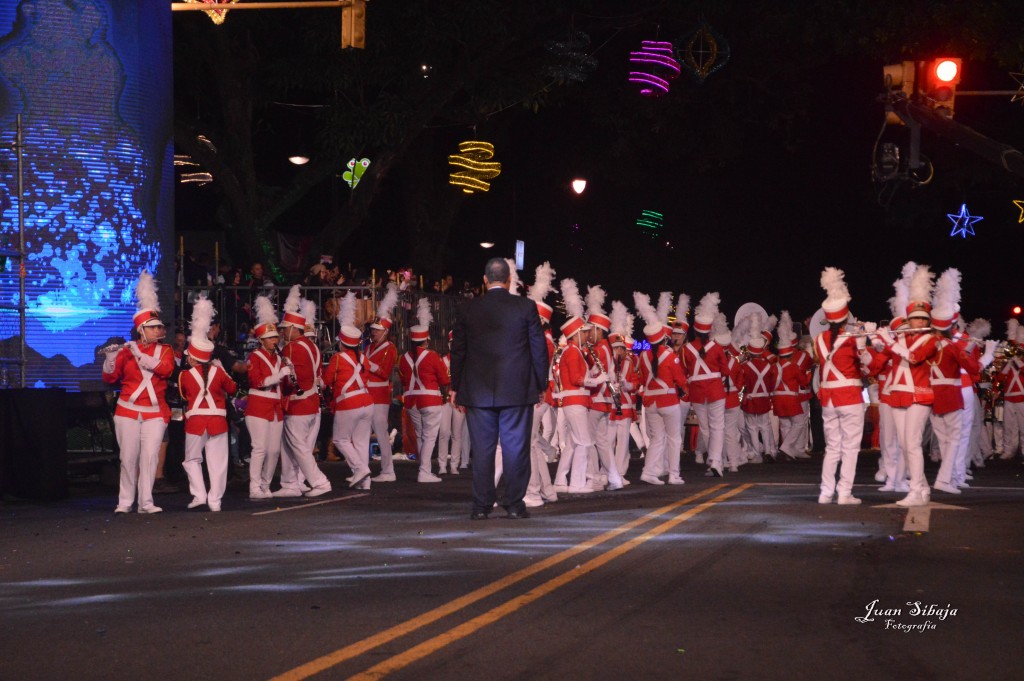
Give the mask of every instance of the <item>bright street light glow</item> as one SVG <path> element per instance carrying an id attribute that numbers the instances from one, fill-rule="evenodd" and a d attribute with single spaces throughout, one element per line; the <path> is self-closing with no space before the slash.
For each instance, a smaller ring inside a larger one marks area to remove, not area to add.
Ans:
<path id="1" fill-rule="evenodd" d="M 303 165 L 309 162 L 309 157 L 300 155 L 293 155 L 288 158 L 289 162 L 295 165 Z"/>
<path id="2" fill-rule="evenodd" d="M 956 62 L 952 60 L 943 60 L 937 65 L 935 70 L 936 76 L 940 81 L 948 83 L 956 79 L 958 71 L 958 67 Z"/>
<path id="3" fill-rule="evenodd" d="M 587 181 L 584 179 L 575 179 L 572 183 L 572 187 L 573 191 L 577 194 L 582 194 L 585 189 L 587 185 Z"/>
<path id="4" fill-rule="evenodd" d="M 480 245 L 482 248 L 487 249 L 494 247 L 495 244 L 492 242 L 481 242 Z"/>

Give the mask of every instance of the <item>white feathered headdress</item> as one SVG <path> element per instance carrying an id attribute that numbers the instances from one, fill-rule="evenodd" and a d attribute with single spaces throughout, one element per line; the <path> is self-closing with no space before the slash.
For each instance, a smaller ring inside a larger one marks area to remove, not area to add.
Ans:
<path id="1" fill-rule="evenodd" d="M 1016 342 L 1021 326 L 1019 320 L 1012 318 L 1006 321 L 1007 331 L 1007 339 L 1010 341 Z"/>
<path id="2" fill-rule="evenodd" d="M 756 316 L 756 312 L 744 316 L 738 319 L 732 333 L 733 343 L 739 346 L 745 345 L 749 342 L 749 338 L 751 334 L 752 325 Z"/>
<path id="3" fill-rule="evenodd" d="M 300 304 L 301 313 L 305 320 L 306 330 L 308 334 L 315 335 L 315 330 L 317 311 L 317 304 L 312 300 L 303 298 Z"/>
<path id="4" fill-rule="evenodd" d="M 418 325 L 422 327 L 429 327 L 433 319 L 430 302 L 426 296 L 420 298 L 417 304 L 417 313 L 416 313 Z"/>
<path id="5" fill-rule="evenodd" d="M 137 302 L 137 310 L 141 311 L 146 310 L 150 310 L 156 313 L 160 313 L 160 308 L 155 281 L 152 276 L 148 271 L 143 271 L 140 275 L 136 285 L 135 291 Z"/>
<path id="6" fill-rule="evenodd" d="M 341 300 L 338 308 L 337 319 L 340 327 L 348 326 L 354 328 L 357 306 L 357 301 L 355 292 L 350 289 Z"/>
<path id="7" fill-rule="evenodd" d="M 967 329 L 967 335 L 974 338 L 981 339 L 985 339 L 992 332 L 992 326 L 988 319 L 978 318 L 968 324 Z"/>
<path id="8" fill-rule="evenodd" d="M 940 275 L 936 284 L 932 301 L 933 312 L 935 316 L 945 320 L 952 319 L 955 313 L 959 311 L 959 304 L 961 297 L 961 273 L 956 268 L 949 268 Z"/>
<path id="9" fill-rule="evenodd" d="M 911 303 L 916 302 L 930 302 L 932 297 L 932 293 L 934 286 L 934 273 L 930 269 L 928 265 L 919 265 L 916 269 L 910 283 L 909 295 Z"/>
<path id="10" fill-rule="evenodd" d="M 571 317 L 578 317 L 582 319 L 584 316 L 584 304 L 577 285 L 576 281 L 572 279 L 562 279 L 560 283 L 561 291 L 567 314 Z"/>
<path id="11" fill-rule="evenodd" d="M 398 286 L 393 282 L 389 282 L 387 286 L 385 294 L 378 306 L 377 313 L 377 318 L 390 320 L 392 313 L 396 306 L 398 301 Z"/>
<path id="12" fill-rule="evenodd" d="M 686 293 L 680 293 L 676 304 L 675 315 L 678 323 L 683 322 L 685 323 L 689 312 L 690 298 Z"/>
<path id="13" fill-rule="evenodd" d="M 777 326 L 778 344 L 780 348 L 784 348 L 794 346 L 796 341 L 796 334 L 793 327 L 793 322 L 789 311 L 782 310 Z"/>
<path id="14" fill-rule="evenodd" d="M 257 323 L 257 337 L 263 338 L 277 335 L 277 330 L 278 318 L 273 304 L 268 296 L 260 295 L 255 299 L 253 307 L 256 315 Z"/>
<path id="15" fill-rule="evenodd" d="M 725 347 L 731 344 L 733 339 L 733 335 L 729 330 L 727 318 L 723 312 L 719 312 L 715 317 L 713 322 L 711 335 L 716 344 Z"/>
<path id="16" fill-rule="evenodd" d="M 889 299 L 890 312 L 893 318 L 904 317 L 906 313 L 906 309 L 910 301 L 910 283 L 917 268 L 916 262 L 910 261 L 903 266 L 900 278 L 893 283 L 895 295 Z"/>
<path id="17" fill-rule="evenodd" d="M 656 309 L 659 321 L 666 326 L 668 325 L 668 319 L 672 305 L 672 293 L 669 291 L 662 291 L 659 295 L 658 303 Z"/>
<path id="18" fill-rule="evenodd" d="M 509 292 L 513 295 L 521 295 L 519 290 L 521 286 L 521 281 L 519 277 L 515 262 L 516 261 L 510 258 L 506 258 L 510 273 L 509 286 Z"/>
<path id="19" fill-rule="evenodd" d="M 205 295 L 201 295 L 195 302 L 192 310 L 190 327 L 191 331 L 190 344 L 196 340 L 207 341 L 213 317 L 215 313 L 213 303 Z"/>
<path id="20" fill-rule="evenodd" d="M 660 320 L 655 309 L 651 304 L 649 295 L 639 292 L 634 292 L 634 304 L 637 312 L 643 320 L 646 326 L 652 326 L 656 324 L 660 324 Z"/>
<path id="21" fill-rule="evenodd" d="M 588 317 L 595 314 L 605 315 L 603 307 L 606 299 L 606 293 L 600 285 L 594 286 L 588 286 L 588 290 L 586 298 L 586 313 Z"/>
<path id="22" fill-rule="evenodd" d="M 610 325 L 611 333 L 621 335 L 624 337 L 630 336 L 628 308 L 621 302 L 617 300 L 611 303 Z"/>
<path id="23" fill-rule="evenodd" d="M 290 288 L 289 293 L 284 303 L 283 310 L 286 313 L 300 314 L 301 288 L 299 284 L 295 284 Z"/>
<path id="24" fill-rule="evenodd" d="M 845 280 L 845 275 L 842 270 L 832 267 L 825 267 L 820 278 L 820 285 L 826 293 L 826 299 L 822 302 L 821 307 L 826 314 L 826 319 L 831 323 L 843 323 L 849 315 L 847 307 L 851 298 Z"/>
<path id="25" fill-rule="evenodd" d="M 718 292 L 709 292 L 703 296 L 695 311 L 694 319 L 700 333 L 700 326 L 704 329 L 704 333 L 709 332 L 715 317 L 719 311 L 720 297 Z"/>
<path id="26" fill-rule="evenodd" d="M 553 283 L 556 272 L 551 266 L 549 262 L 545 262 L 536 268 L 534 284 L 529 288 L 528 297 L 538 303 L 543 301 L 553 288 Z"/>

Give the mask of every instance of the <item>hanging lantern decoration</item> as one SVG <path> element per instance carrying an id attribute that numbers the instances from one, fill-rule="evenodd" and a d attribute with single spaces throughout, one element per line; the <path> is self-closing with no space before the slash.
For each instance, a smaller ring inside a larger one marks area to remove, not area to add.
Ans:
<path id="1" fill-rule="evenodd" d="M 227 9 L 216 9 L 214 10 L 203 10 L 211 19 L 215 25 L 220 25 L 226 20 Z M 211 5 L 225 5 L 234 4 L 239 0 L 184 0 L 188 3 Z"/>
<path id="2" fill-rule="evenodd" d="M 447 160 L 454 169 L 450 176 L 450 184 L 461 187 L 464 193 L 487 192 L 491 186 L 488 180 L 492 180 L 500 174 L 501 170 L 500 162 L 487 161 L 494 157 L 494 148 L 492 144 L 480 141 L 465 141 L 459 143 L 459 153 L 450 155 Z"/>
<path id="3" fill-rule="evenodd" d="M 342 177 L 351 188 L 354 189 L 362 176 L 371 163 L 370 159 L 366 158 L 358 159 L 352 158 L 347 164 L 348 170 L 343 172 Z"/>
<path id="4" fill-rule="evenodd" d="M 1020 214 L 1018 220 L 1018 224 L 1024 223 L 1024 200 L 1013 200 L 1014 205 L 1020 210 Z"/>
<path id="5" fill-rule="evenodd" d="M 677 41 L 678 46 L 677 55 L 682 65 L 698 83 L 702 84 L 707 77 L 722 67 L 730 60 L 730 49 L 728 44 L 706 21 L 702 21 L 695 29 Z"/>
<path id="6" fill-rule="evenodd" d="M 642 41 L 642 47 L 640 51 L 630 52 L 630 62 L 634 70 L 629 73 L 629 82 L 640 84 L 642 96 L 659 97 L 668 93 L 671 81 L 678 77 L 681 68 L 673 55 L 673 48 L 671 42 L 651 41 Z"/>
<path id="7" fill-rule="evenodd" d="M 966 204 L 962 204 L 959 214 L 947 214 L 947 216 L 953 223 L 953 228 L 950 235 L 951 237 L 960 236 L 965 239 L 969 236 L 975 235 L 973 224 L 983 219 L 981 216 L 971 216 L 967 209 Z"/>
<path id="8" fill-rule="evenodd" d="M 1011 103 L 1018 102 L 1024 102 L 1024 72 L 1010 72 L 1009 75 L 1017 84 L 1017 90 L 1011 99 Z"/>
<path id="9" fill-rule="evenodd" d="M 660 238 L 660 232 L 663 226 L 663 214 L 659 212 L 650 210 L 642 210 L 641 216 L 636 220 L 636 224 L 640 229 L 642 233 L 654 239 Z"/>

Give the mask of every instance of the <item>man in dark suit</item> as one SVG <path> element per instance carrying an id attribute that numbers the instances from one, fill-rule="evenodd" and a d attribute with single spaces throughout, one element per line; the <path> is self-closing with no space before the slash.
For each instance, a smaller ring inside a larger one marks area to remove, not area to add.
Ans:
<path id="1" fill-rule="evenodd" d="M 548 357 L 546 345 L 535 302 L 509 293 L 510 271 L 508 262 L 494 257 L 486 264 L 484 276 L 486 295 L 462 304 L 454 327 L 451 354 L 452 387 L 456 394 L 456 402 L 466 407 L 472 454 L 473 474 L 473 501 L 471 519 L 486 519 L 496 500 L 494 473 L 496 447 L 500 437 L 505 487 L 506 508 L 509 518 L 529 517 L 523 502 L 530 476 L 530 444 L 533 409 L 547 383 Z"/>

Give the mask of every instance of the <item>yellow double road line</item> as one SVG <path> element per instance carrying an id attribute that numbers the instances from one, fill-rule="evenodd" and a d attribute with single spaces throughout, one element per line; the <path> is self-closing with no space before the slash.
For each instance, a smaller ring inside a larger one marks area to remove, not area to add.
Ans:
<path id="1" fill-rule="evenodd" d="M 303 680 L 419 629 L 592 548 L 609 541 L 639 526 L 723 489 L 726 485 L 720 484 L 658 509 L 527 567 L 416 617 L 274 677 L 271 681 L 298 681 Z M 514 612 L 578 578 L 583 576 L 704 511 L 750 488 L 752 484 L 744 484 L 688 509 L 668 520 L 579 566 L 574 568 L 487 612 L 384 661 L 350 678 L 355 679 L 379 679 L 439 650 Z"/>

